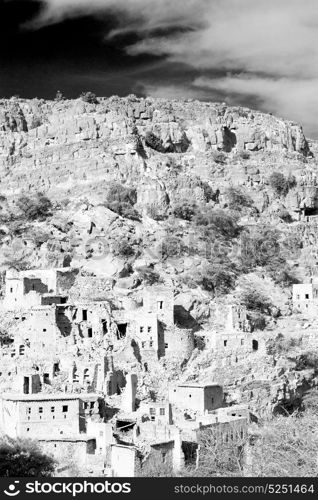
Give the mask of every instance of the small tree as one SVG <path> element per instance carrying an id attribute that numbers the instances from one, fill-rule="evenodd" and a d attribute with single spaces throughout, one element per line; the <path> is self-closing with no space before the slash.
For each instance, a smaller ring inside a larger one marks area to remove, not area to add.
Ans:
<path id="1" fill-rule="evenodd" d="M 248 232 L 247 231 L 243 232 L 240 240 L 241 246 L 241 255 L 242 267 L 252 269 L 256 267 L 263 267 L 268 266 L 272 270 L 281 270 L 283 264 L 285 264 L 285 260 L 281 254 L 278 231 L 274 230 L 270 227 L 266 226 L 254 229 Z"/>
<path id="2" fill-rule="evenodd" d="M 63 101 L 65 99 L 61 91 L 58 90 L 56 93 L 56 95 L 54 100 L 58 102 L 61 101 Z"/>
<path id="3" fill-rule="evenodd" d="M 95 93 L 94 93 L 90 91 L 86 92 L 82 92 L 80 96 L 81 99 L 85 102 L 92 104 L 98 104 L 99 101 L 98 100 Z"/>
<path id="4" fill-rule="evenodd" d="M 124 186 L 118 183 L 113 183 L 110 188 L 107 194 L 106 200 L 106 204 L 107 208 L 124 217 L 134 220 L 140 220 L 140 215 L 134 207 L 137 201 L 137 191 L 133 188 Z"/>
<path id="5" fill-rule="evenodd" d="M 181 219 L 189 221 L 192 220 L 193 216 L 195 215 L 197 211 L 197 207 L 195 203 L 191 203 L 186 201 L 185 201 L 178 203 L 173 209 L 173 215 L 178 218 Z"/>
<path id="6" fill-rule="evenodd" d="M 114 242 L 112 246 L 112 250 L 113 254 L 122 258 L 127 258 L 131 257 L 135 255 L 135 250 L 132 242 L 126 238 L 123 238 L 119 240 Z"/>
<path id="7" fill-rule="evenodd" d="M 0 477 L 50 477 L 53 475 L 55 467 L 55 461 L 52 457 L 45 454 L 41 451 L 36 443 L 30 440 L 19 439 L 15 440 L 8 437 L 3 437 L 0 442 Z"/>
<path id="8" fill-rule="evenodd" d="M 176 236 L 172 236 L 168 235 L 162 240 L 161 244 L 162 256 L 163 258 L 180 257 L 183 253 L 185 249 L 182 239 Z"/>
<path id="9" fill-rule="evenodd" d="M 272 302 L 270 298 L 262 291 L 252 286 L 247 286 L 239 292 L 239 297 L 240 303 L 246 307 L 246 309 L 257 312 L 266 314 L 270 314 L 270 310 L 272 306 Z"/>
<path id="10" fill-rule="evenodd" d="M 237 218 L 232 214 L 220 209 L 214 209 L 210 211 L 206 211 L 196 215 L 193 219 L 196 226 L 200 227 L 206 237 L 213 239 L 218 236 L 223 237 L 227 239 L 231 239 L 236 237 L 240 234 L 241 229 L 237 222 Z"/>
<path id="11" fill-rule="evenodd" d="M 251 197 L 243 191 L 243 189 L 239 187 L 234 187 L 232 186 L 227 189 L 226 193 L 225 193 L 228 200 L 228 204 L 231 209 L 235 210 L 240 211 L 245 208 L 249 208 L 253 206 L 253 201 Z"/>
<path id="12" fill-rule="evenodd" d="M 208 291 L 223 294 L 227 293 L 234 288 L 236 277 L 237 276 L 235 266 L 229 261 L 217 262 L 219 261 L 215 261 L 205 267 L 201 277 L 201 283 L 202 288 Z"/>
<path id="13" fill-rule="evenodd" d="M 277 196 L 286 196 L 288 192 L 291 188 L 295 187 L 297 183 L 295 177 L 292 175 L 288 175 L 290 176 L 286 177 L 280 172 L 274 172 L 269 176 L 269 181 L 270 185 L 275 192 Z"/>
<path id="14" fill-rule="evenodd" d="M 16 203 L 23 217 L 28 221 L 41 220 L 45 220 L 50 214 L 51 216 L 52 205 L 51 201 L 46 196 L 39 192 L 32 196 L 28 195 L 21 195 L 18 199 Z"/>

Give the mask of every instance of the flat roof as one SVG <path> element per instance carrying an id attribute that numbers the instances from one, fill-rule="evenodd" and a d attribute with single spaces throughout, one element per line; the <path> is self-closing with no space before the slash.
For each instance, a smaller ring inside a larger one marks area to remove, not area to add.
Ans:
<path id="1" fill-rule="evenodd" d="M 177 387 L 181 387 L 186 388 L 184 387 L 193 388 L 200 388 L 217 387 L 222 387 L 222 385 L 218 383 L 202 384 L 189 383 L 186 383 L 182 384 L 178 384 Z"/>
<path id="2" fill-rule="evenodd" d="M 28 394 L 10 393 L 1 393 L 0 398 L 7 400 L 18 401 L 36 401 L 65 400 L 88 399 L 93 399 L 101 397 L 99 394 L 93 393 L 79 393 L 77 394 L 73 393 L 69 394 L 65 393 L 51 393 L 53 394 L 45 393 Z"/>
<path id="3" fill-rule="evenodd" d="M 66 442 L 86 442 L 89 440 L 97 439 L 93 436 L 91 436 L 84 434 L 83 435 L 67 436 L 59 436 L 59 435 L 47 437 L 37 437 L 36 440 L 39 441 L 51 442 L 55 441 Z"/>

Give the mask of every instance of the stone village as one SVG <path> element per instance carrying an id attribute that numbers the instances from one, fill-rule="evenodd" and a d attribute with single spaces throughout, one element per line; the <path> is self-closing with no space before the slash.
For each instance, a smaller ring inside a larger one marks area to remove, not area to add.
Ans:
<path id="1" fill-rule="evenodd" d="M 173 288 L 170 284 L 147 286 L 138 297 L 123 294 L 116 302 L 113 297 L 108 300 L 94 300 L 83 302 L 73 299 L 69 292 L 79 270 L 71 268 L 6 272 L 1 312 L 7 323 L 7 335 L 1 337 L 0 364 L 0 432 L 11 437 L 35 439 L 44 451 L 54 456 L 58 463 L 57 474 L 67 474 L 74 460 L 78 469 L 87 474 L 113 476 L 138 476 L 148 467 L 166 466 L 171 471 L 177 471 L 187 464 L 200 464 L 200 437 L 209 429 L 215 430 L 222 445 L 242 442 L 246 437 L 250 415 L 245 405 L 226 405 L 222 386 L 214 379 L 201 384 L 189 381 L 172 383 L 159 395 L 150 390 L 141 390 L 141 382 L 157 365 L 159 359 L 177 357 L 182 363 L 189 359 L 195 347 L 195 329 L 188 324 L 184 325 L 176 318 Z M 258 341 L 254 339 L 245 308 L 228 304 L 227 312 L 221 311 L 225 327 L 211 339 L 215 353 L 229 351 L 229 360 L 246 353 L 258 350 Z M 296 289 L 294 300 L 304 305 L 308 296 L 316 293 L 308 289 Z M 299 295 L 304 291 L 304 298 Z"/>

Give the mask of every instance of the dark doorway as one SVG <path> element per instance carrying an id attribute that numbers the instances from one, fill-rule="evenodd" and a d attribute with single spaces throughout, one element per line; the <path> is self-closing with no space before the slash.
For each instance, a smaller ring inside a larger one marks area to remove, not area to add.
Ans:
<path id="1" fill-rule="evenodd" d="M 24 377 L 23 389 L 23 393 L 25 394 L 29 394 L 29 386 L 30 380 L 29 382 L 29 377 Z"/>
<path id="2" fill-rule="evenodd" d="M 253 350 L 256 351 L 258 350 L 258 342 L 257 340 L 253 340 L 252 343 Z"/>
<path id="3" fill-rule="evenodd" d="M 185 465 L 194 465 L 196 462 L 198 445 L 197 443 L 184 441 L 182 443 L 182 450 L 184 454 L 185 461 Z"/>
<path id="4" fill-rule="evenodd" d="M 127 323 L 120 323 L 122 324 L 117 324 L 117 337 L 118 339 L 126 337 L 127 327 Z"/>

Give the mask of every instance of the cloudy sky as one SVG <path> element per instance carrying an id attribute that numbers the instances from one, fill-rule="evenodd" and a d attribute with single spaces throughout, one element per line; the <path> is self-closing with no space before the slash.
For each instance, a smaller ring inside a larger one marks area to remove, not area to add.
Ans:
<path id="1" fill-rule="evenodd" d="M 267 0 L 263 2 L 255 0 L 0 0 L 0 95 L 6 97 L 17 94 L 23 97 L 36 97 L 52 98 L 59 89 L 68 97 L 75 97 L 85 90 L 90 90 L 99 95 L 125 95 L 131 93 L 172 98 L 196 98 L 244 105 L 264 110 L 301 123 L 309 136 L 318 138 L 318 125 L 316 118 L 318 111 L 318 0 Z"/>

